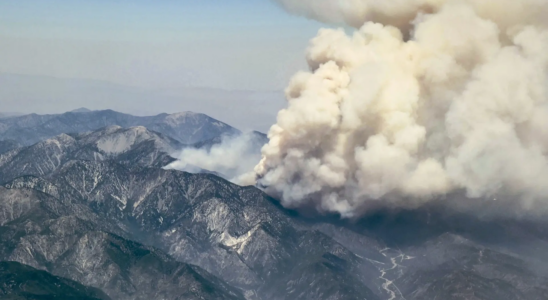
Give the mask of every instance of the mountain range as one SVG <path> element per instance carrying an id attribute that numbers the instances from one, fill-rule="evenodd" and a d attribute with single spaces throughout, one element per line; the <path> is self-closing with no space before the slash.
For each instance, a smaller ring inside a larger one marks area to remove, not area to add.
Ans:
<path id="1" fill-rule="evenodd" d="M 468 201 L 455 195 L 419 208 L 410 210 L 382 209 L 349 223 L 334 216 L 318 216 L 284 209 L 277 201 L 253 186 L 238 186 L 212 174 L 194 174 L 161 168 L 174 160 L 169 156 L 172 150 L 185 146 L 185 139 L 144 126 L 136 127 L 109 124 L 105 127 L 91 130 L 69 122 L 64 125 L 73 131 L 64 133 L 62 127 L 50 130 L 59 134 L 27 145 L 32 138 L 22 137 L 0 156 L 0 262 L 0 278 L 8 278 L 17 284 L 0 285 L 0 292 L 17 299 L 34 299 L 32 293 L 77 295 L 83 299 L 262 299 L 350 299 L 399 300 L 408 299 L 481 300 L 548 299 L 548 224 L 540 218 L 486 217 L 444 203 Z M 200 134 L 199 148 L 217 143 L 220 135 L 233 130 Z M 480 207 L 495 205 L 487 202 Z"/>
<path id="2" fill-rule="evenodd" d="M 128 115 L 110 110 L 92 111 L 85 109 L 78 110 L 61 114 L 45 115 L 32 114 L 12 117 L 0 118 L 0 140 L 13 140 L 24 145 L 31 145 L 35 143 L 61 134 L 80 133 L 96 130 L 108 126 L 118 125 L 125 128 L 139 126 L 143 126 L 151 130 L 164 134 L 185 144 L 192 144 L 208 140 L 224 134 L 239 134 L 239 130 L 203 114 L 188 112 L 173 114 L 163 114 L 144 117 Z"/>

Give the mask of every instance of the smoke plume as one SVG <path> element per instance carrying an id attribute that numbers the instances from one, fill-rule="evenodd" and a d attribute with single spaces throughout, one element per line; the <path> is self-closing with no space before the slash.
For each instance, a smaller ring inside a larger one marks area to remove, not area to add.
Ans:
<path id="1" fill-rule="evenodd" d="M 237 184 L 244 185 L 253 185 L 255 177 L 253 170 L 256 163 L 260 160 L 261 156 L 260 150 L 266 141 L 258 134 L 252 132 L 234 136 L 223 136 L 220 143 L 205 145 L 198 148 L 194 147 L 184 148 L 178 153 L 173 155 L 177 160 L 165 167 L 167 169 L 174 169 L 194 173 L 212 172 Z"/>
<path id="2" fill-rule="evenodd" d="M 448 193 L 462 190 L 471 198 L 493 198 L 502 195 L 515 197 L 526 208 L 548 201 L 548 96 L 547 92 L 548 30 L 543 18 L 548 12 L 545 0 L 303 0 L 278 0 L 289 11 L 322 21 L 344 23 L 357 29 L 350 36 L 344 30 L 322 29 L 311 42 L 306 54 L 311 72 L 296 73 L 286 91 L 288 107 L 279 112 L 277 122 L 269 131 L 270 142 L 262 149 L 262 160 L 255 168 L 258 184 L 288 207 L 312 206 L 323 212 L 336 212 L 347 217 L 357 216 L 371 207 L 380 205 L 414 207 Z"/>

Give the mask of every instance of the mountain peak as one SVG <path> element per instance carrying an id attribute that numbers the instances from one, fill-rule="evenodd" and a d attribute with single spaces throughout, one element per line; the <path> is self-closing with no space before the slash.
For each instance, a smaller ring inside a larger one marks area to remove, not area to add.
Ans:
<path id="1" fill-rule="evenodd" d="M 83 108 L 79 108 L 71 111 L 69 112 L 76 113 L 85 113 L 92 112 L 92 110 L 82 107 Z"/>
<path id="2" fill-rule="evenodd" d="M 181 112 L 169 114 L 169 116 L 174 118 L 181 117 L 187 117 L 192 116 L 199 115 L 199 113 L 197 113 L 190 111 L 184 111 L 186 112 Z"/>
<path id="3" fill-rule="evenodd" d="M 166 117 L 165 115 L 165 119 L 171 122 L 185 122 L 187 118 L 188 119 L 191 118 L 195 118 L 201 114 L 188 111 L 186 112 L 182 112 L 170 114 L 169 113 Z"/>

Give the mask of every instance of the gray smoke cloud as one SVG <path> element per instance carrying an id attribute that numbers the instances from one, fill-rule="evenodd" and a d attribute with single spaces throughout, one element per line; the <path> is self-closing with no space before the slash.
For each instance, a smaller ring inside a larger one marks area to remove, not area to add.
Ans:
<path id="1" fill-rule="evenodd" d="M 306 57 L 311 71 L 296 73 L 286 90 L 287 107 L 279 112 L 277 122 L 269 131 L 270 142 L 262 149 L 262 159 L 255 169 L 258 184 L 270 194 L 281 199 L 283 205 L 292 208 L 313 206 L 322 212 L 336 212 L 345 217 L 359 216 L 370 207 L 381 205 L 415 207 L 445 194 L 463 190 L 471 198 L 506 196 L 513 197 L 526 209 L 548 202 L 548 93 L 548 27 L 543 19 L 548 13 L 546 0 L 342 0 L 279 0 L 280 4 L 293 13 L 328 22 L 340 22 L 357 28 L 350 36 L 344 30 L 322 29 L 310 43 Z"/>

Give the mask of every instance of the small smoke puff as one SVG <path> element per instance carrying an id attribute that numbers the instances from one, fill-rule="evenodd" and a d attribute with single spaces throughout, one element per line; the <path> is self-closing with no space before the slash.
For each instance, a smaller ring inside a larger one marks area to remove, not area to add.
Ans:
<path id="1" fill-rule="evenodd" d="M 173 155 L 177 160 L 164 168 L 169 169 L 173 169 L 185 171 L 193 173 L 206 172 L 213 172 L 235 183 L 243 185 L 255 185 L 255 174 L 253 171 L 254 166 L 261 156 L 260 151 L 261 144 L 257 144 L 259 141 L 254 133 L 248 133 L 237 136 L 227 136 L 223 137 L 221 143 L 212 145 L 210 148 L 185 148 L 178 153 Z"/>
<path id="2" fill-rule="evenodd" d="M 403 1 L 345 0 L 341 1 L 313 0 L 280 1 L 289 11 L 324 21 L 345 23 L 358 28 L 350 37 L 342 30 L 322 29 L 311 42 L 306 56 L 311 71 L 298 73 L 287 87 L 288 107 L 279 113 L 277 123 L 269 132 L 270 142 L 263 148 L 261 161 L 255 168 L 259 185 L 272 195 L 281 199 L 283 205 L 294 208 L 312 206 L 323 212 L 336 212 L 349 217 L 355 216 L 380 203 L 393 206 L 414 207 L 444 194 L 464 189 L 469 197 L 494 197 L 502 193 L 527 202 L 527 207 L 535 207 L 530 203 L 541 203 L 548 195 L 548 185 L 542 181 L 548 176 L 548 94 L 546 89 L 548 60 L 548 30 L 542 16 L 548 12 L 546 0 L 511 1 L 507 0 L 419 0 Z"/>

